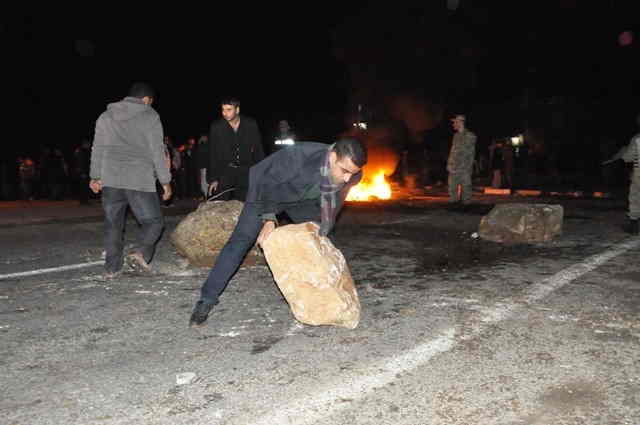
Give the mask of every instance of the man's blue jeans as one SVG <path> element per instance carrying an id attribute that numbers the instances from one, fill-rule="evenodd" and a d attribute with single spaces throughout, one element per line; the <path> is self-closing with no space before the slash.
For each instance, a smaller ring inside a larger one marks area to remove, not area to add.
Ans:
<path id="1" fill-rule="evenodd" d="M 263 225 L 256 206 L 249 202 L 245 203 L 235 228 L 226 244 L 220 252 L 212 269 L 201 290 L 201 299 L 208 304 L 217 304 L 219 296 L 235 273 L 243 260 L 247 252 L 252 248 Z M 313 221 L 319 222 L 320 212 L 319 200 L 310 200 L 301 202 L 284 210 L 294 223 Z"/>
<path id="2" fill-rule="evenodd" d="M 141 232 L 138 239 L 139 243 L 138 249 L 146 261 L 150 262 L 153 256 L 156 244 L 162 233 L 164 226 L 164 222 L 157 193 L 108 187 L 104 187 L 102 193 L 102 202 L 105 218 L 105 243 L 106 255 L 105 268 L 107 272 L 115 272 L 120 271 L 123 265 L 124 231 L 127 207 L 131 209 L 141 227 Z"/>

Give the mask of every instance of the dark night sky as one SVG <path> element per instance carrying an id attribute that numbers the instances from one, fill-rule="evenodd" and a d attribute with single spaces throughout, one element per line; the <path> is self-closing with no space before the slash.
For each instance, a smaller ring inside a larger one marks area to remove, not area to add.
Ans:
<path id="1" fill-rule="evenodd" d="M 206 130 L 212 117 L 220 115 L 218 103 L 221 96 L 234 95 L 242 99 L 244 112 L 266 123 L 288 115 L 312 115 L 330 109 L 343 107 L 347 90 L 345 69 L 333 58 L 328 31 L 340 21 L 328 11 L 302 13 L 302 7 L 292 10 L 265 8 L 260 10 L 248 6 L 231 10 L 209 11 L 194 9 L 179 12 L 157 11 L 147 16 L 138 10 L 125 19 L 118 13 L 92 13 L 76 10 L 16 18 L 2 28 L 9 36 L 9 48 L 19 66 L 12 75 L 13 89 L 18 100 L 19 125 L 14 130 L 32 146 L 34 136 L 39 139 L 36 143 L 67 145 L 76 143 L 84 136 L 91 136 L 95 120 L 108 103 L 124 97 L 131 83 L 138 80 L 150 82 L 158 92 L 156 108 L 161 115 L 167 133 L 179 139 Z M 286 13 L 298 12 L 296 17 Z"/>
<path id="2" fill-rule="evenodd" d="M 575 95 L 585 102 L 606 102 L 612 112 L 622 111 L 626 127 L 638 108 L 638 38 L 631 46 L 619 47 L 617 37 L 623 31 L 632 29 L 640 40 L 635 1 L 616 0 L 587 2 L 572 0 L 526 1 L 499 1 L 461 0 L 456 12 L 447 11 L 445 0 L 425 2 L 366 2 L 337 6 L 256 6 L 238 3 L 213 8 L 183 8 L 104 12 L 96 7 L 60 9 L 4 18 L 2 29 L 8 72 L 8 92 L 18 101 L 9 108 L 17 115 L 8 124 L 15 151 L 30 150 L 41 144 L 71 148 L 83 137 L 91 137 L 95 120 L 109 102 L 121 99 L 134 80 L 150 81 L 158 92 L 157 107 L 167 133 L 179 139 L 205 131 L 218 112 L 219 97 L 229 94 L 241 97 L 243 112 L 256 118 L 263 127 L 272 126 L 278 118 L 288 118 L 309 134 L 323 134 L 321 120 L 327 118 L 326 134 L 338 129 L 336 123 L 344 116 L 351 94 L 368 83 L 372 92 L 383 89 L 412 91 L 446 104 L 492 103 L 520 96 L 526 86 L 543 95 Z M 477 79 L 472 87 L 456 78 L 456 69 L 470 66 L 477 70 Z M 367 83 L 358 76 L 369 75 Z"/>

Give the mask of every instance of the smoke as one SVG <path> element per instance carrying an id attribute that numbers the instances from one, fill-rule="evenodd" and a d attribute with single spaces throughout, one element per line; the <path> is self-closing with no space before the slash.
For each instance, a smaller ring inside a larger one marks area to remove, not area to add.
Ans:
<path id="1" fill-rule="evenodd" d="M 402 131 L 396 126 L 387 124 L 374 127 L 364 132 L 356 130 L 355 129 L 343 134 L 343 136 L 357 138 L 363 142 L 367 148 L 368 154 L 368 162 L 363 168 L 363 179 L 370 179 L 382 169 L 386 176 L 393 174 L 400 160 L 400 150 L 398 146 L 403 138 Z"/>
<path id="2" fill-rule="evenodd" d="M 443 115 L 443 108 L 440 106 L 416 96 L 407 94 L 394 96 L 388 102 L 388 108 L 391 118 L 396 121 L 402 122 L 408 131 L 409 143 L 421 143 L 425 132 L 434 128 L 441 122 Z"/>
<path id="3" fill-rule="evenodd" d="M 419 144 L 423 142 L 425 132 L 434 128 L 440 123 L 443 117 L 443 108 L 416 95 L 405 94 L 389 96 L 375 109 L 380 118 L 376 119 L 374 112 L 367 131 L 361 131 L 353 129 L 344 135 L 359 138 L 367 146 L 369 159 L 368 163 L 364 168 L 364 178 L 372 178 L 380 169 L 384 170 L 385 175 L 389 176 L 395 172 L 399 164 L 402 153 L 411 144 Z"/>

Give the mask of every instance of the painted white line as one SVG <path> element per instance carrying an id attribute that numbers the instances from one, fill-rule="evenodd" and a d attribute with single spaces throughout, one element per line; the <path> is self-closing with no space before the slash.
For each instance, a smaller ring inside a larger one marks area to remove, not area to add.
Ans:
<path id="1" fill-rule="evenodd" d="M 15 273 L 0 275 L 0 280 L 19 277 L 30 276 L 55 272 L 91 267 L 99 265 L 104 265 L 104 260 L 96 261 L 71 265 L 55 267 Z"/>
<path id="2" fill-rule="evenodd" d="M 500 302 L 490 308 L 481 310 L 480 319 L 474 329 L 456 337 L 457 329 L 453 327 L 446 330 L 440 336 L 403 353 L 375 363 L 365 371 L 340 377 L 340 382 L 334 385 L 318 389 L 311 395 L 287 401 L 282 406 L 277 406 L 268 414 L 253 422 L 249 419 L 243 418 L 239 423 L 255 425 L 310 425 L 347 407 L 348 403 L 336 402 L 342 399 L 360 399 L 376 388 L 382 387 L 397 379 L 397 375 L 404 373 L 424 365 L 437 355 L 450 350 L 460 342 L 476 337 L 488 327 L 509 318 L 526 305 L 543 299 L 552 292 L 619 255 L 629 250 L 640 246 L 640 239 L 634 239 L 615 245 L 605 252 L 591 256 L 582 262 L 567 268 L 544 280 L 531 286 L 525 294 L 515 298 L 509 302 Z"/>
<path id="3" fill-rule="evenodd" d="M 416 222 L 420 222 L 425 221 L 432 220 L 432 217 L 426 216 L 421 216 L 423 217 L 413 218 L 399 219 L 391 221 L 378 223 L 381 225 L 387 225 L 404 224 Z"/>

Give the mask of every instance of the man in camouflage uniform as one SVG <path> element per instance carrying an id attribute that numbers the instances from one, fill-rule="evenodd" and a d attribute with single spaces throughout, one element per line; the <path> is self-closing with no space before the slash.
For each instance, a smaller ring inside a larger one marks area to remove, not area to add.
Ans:
<path id="1" fill-rule="evenodd" d="M 624 147 L 615 155 L 609 160 L 602 164 L 608 164 L 618 159 L 622 159 L 627 163 L 633 163 L 633 168 L 628 198 L 629 204 L 628 214 L 629 222 L 626 229 L 628 233 L 635 235 L 640 233 L 639 223 L 640 215 L 640 132 L 633 137 L 628 145 Z M 640 127 L 640 113 L 636 118 L 636 122 Z"/>
<path id="2" fill-rule="evenodd" d="M 456 115 L 452 120 L 452 125 L 455 132 L 447 164 L 447 170 L 449 174 L 448 182 L 450 202 L 455 203 L 461 202 L 466 205 L 471 200 L 472 192 L 472 176 L 475 153 L 476 136 L 465 127 L 465 115 Z M 460 187 L 460 192 L 457 188 Z"/>

